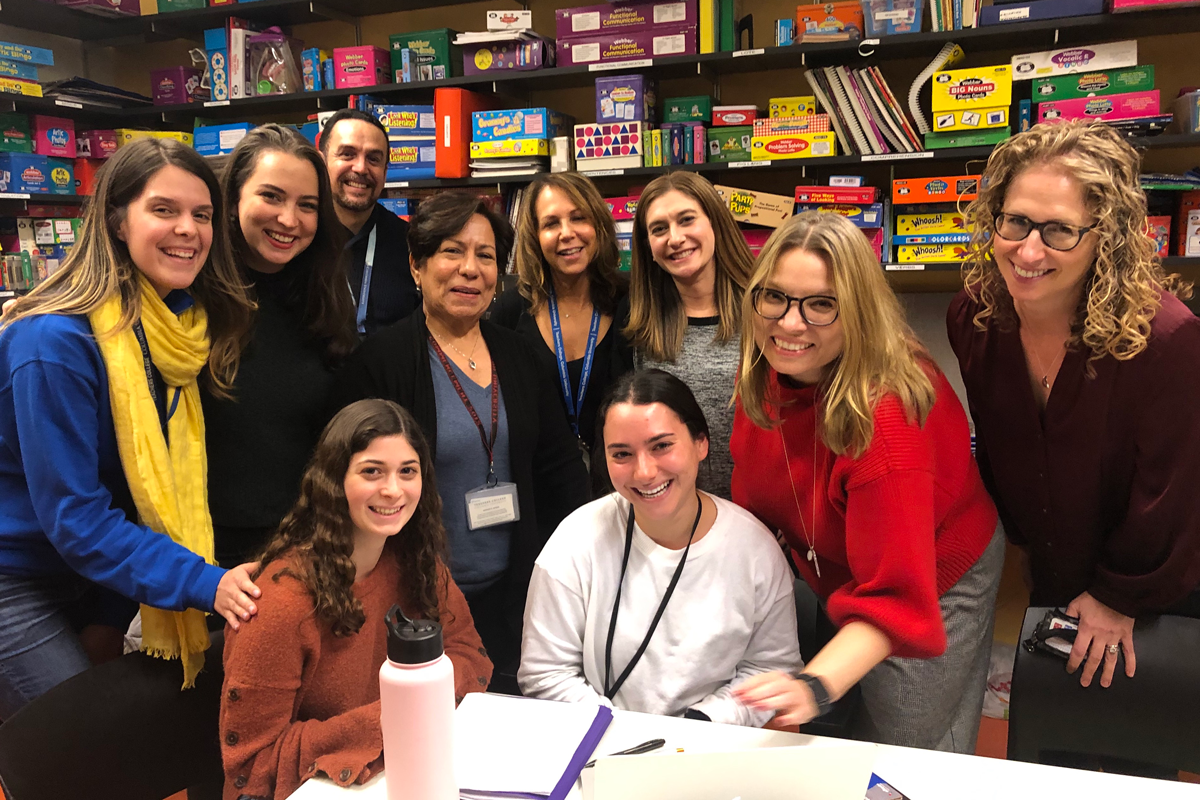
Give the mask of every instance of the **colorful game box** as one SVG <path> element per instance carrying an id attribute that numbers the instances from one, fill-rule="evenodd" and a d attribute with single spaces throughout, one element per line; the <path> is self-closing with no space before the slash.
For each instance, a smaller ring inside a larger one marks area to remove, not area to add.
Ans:
<path id="1" fill-rule="evenodd" d="M 758 116 L 758 109 L 752 105 L 741 105 L 739 106 L 714 106 L 712 110 L 712 119 L 711 126 L 716 127 L 741 126 L 754 123 Z"/>
<path id="2" fill-rule="evenodd" d="M 925 177 L 924 178 L 894 179 L 892 187 L 892 202 L 896 204 L 907 204 L 966 201 L 976 199 L 980 179 L 980 175 Z"/>
<path id="3" fill-rule="evenodd" d="M 403 82 L 399 74 L 402 68 L 400 53 L 407 48 L 415 62 L 412 66 L 414 75 L 413 80 L 420 81 L 438 80 L 461 75 L 463 70 L 463 56 L 461 48 L 452 42 L 459 32 L 446 28 L 401 34 L 394 34 L 389 37 L 391 52 L 391 64 L 394 82 Z"/>
<path id="4" fill-rule="evenodd" d="M 878 189 L 873 187 L 801 186 L 797 186 L 795 192 L 795 202 L 803 204 L 872 204 L 878 199 Z"/>
<path id="5" fill-rule="evenodd" d="M 688 96 L 684 97 L 665 98 L 664 104 L 663 122 L 674 123 L 699 122 L 708 123 L 712 121 L 713 98 L 709 96 Z"/>
<path id="6" fill-rule="evenodd" d="M 957 211 L 948 211 L 944 212 L 928 212 L 912 214 L 900 214 L 896 216 L 895 235 L 916 235 L 945 234 L 969 232 L 965 215 Z"/>
<path id="7" fill-rule="evenodd" d="M 335 75 L 335 87 L 339 89 L 367 87 L 392 83 L 388 51 L 376 46 L 365 45 L 353 47 L 335 48 L 333 52 Z"/>
<path id="8" fill-rule="evenodd" d="M 767 118 L 755 120 L 753 124 L 753 136 L 768 136 L 785 134 L 829 132 L 830 128 L 829 118 L 828 114 L 808 114 L 800 116 Z"/>
<path id="9" fill-rule="evenodd" d="M 677 28 L 698 27 L 698 13 L 696 0 L 658 0 L 654 2 L 641 2 L 614 4 L 606 4 L 557 9 L 555 13 L 556 23 L 556 38 L 560 41 L 606 33 L 625 33 L 670 27 Z"/>
<path id="10" fill-rule="evenodd" d="M 941 263 L 962 261 L 966 256 L 967 248 L 964 244 L 930 244 L 926 245 L 898 245 L 897 250 L 897 259 L 899 263 Z"/>
<path id="11" fill-rule="evenodd" d="M 573 120 L 558 112 L 545 108 L 518 109 L 474 112 L 472 116 L 473 132 L 473 141 L 478 142 L 497 140 L 528 139 L 550 139 L 566 133 L 573 125 Z"/>
<path id="12" fill-rule="evenodd" d="M 602 123 L 626 121 L 640 121 L 653 124 L 657 121 L 656 107 L 657 101 L 657 85 L 654 78 L 639 74 L 604 76 L 595 78 L 596 104 L 596 121 Z"/>
<path id="13" fill-rule="evenodd" d="M 956 111 L 948 111 L 934 112 L 934 131 L 938 133 L 963 130 L 973 130 L 1009 127 L 1009 106 L 1000 108 L 984 109 L 967 109 Z"/>
<path id="14" fill-rule="evenodd" d="M 777 228 L 793 215 L 793 203 L 790 197 L 718 185 L 714 187 L 737 221 Z"/>
<path id="15" fill-rule="evenodd" d="M 1010 106 L 1012 99 L 1012 81 L 1010 64 L 944 71 L 934 73 L 931 86 L 932 90 L 931 110 L 935 113 L 963 109 L 987 109 Z"/>
<path id="16" fill-rule="evenodd" d="M 1084 97 L 1154 90 L 1155 65 L 1144 65 L 1129 68 L 1087 72 L 1070 75 L 1033 79 L 1032 94 L 1035 101 L 1066 100 Z"/>
<path id="17" fill-rule="evenodd" d="M 1036 78 L 1137 66 L 1137 40 L 1126 40 L 1112 43 L 1065 48 L 1013 56 L 1011 62 L 1013 80 L 1027 80 Z"/>
<path id="18" fill-rule="evenodd" d="M 768 102 L 768 116 L 772 118 L 781 117 L 792 117 L 816 113 L 816 101 L 814 96 L 795 96 L 787 97 L 771 98 Z"/>
<path id="19" fill-rule="evenodd" d="M 497 158 L 549 156 L 549 142 L 545 139 L 538 139 L 526 138 L 524 139 L 490 140 L 470 143 L 470 154 L 472 158 Z"/>
<path id="20" fill-rule="evenodd" d="M 863 204 L 847 204 L 829 203 L 827 204 L 797 204 L 795 213 L 799 214 L 808 211 L 814 211 L 822 213 L 833 213 L 845 217 L 857 227 L 862 228 L 877 228 L 882 227 L 884 218 L 883 203 Z"/>
<path id="21" fill-rule="evenodd" d="M 74 159 L 77 153 L 74 122 L 70 119 L 41 115 L 32 115 L 31 122 L 34 146 L 33 151 L 39 155 Z"/>
<path id="22" fill-rule="evenodd" d="M 708 153 L 708 161 L 715 162 L 738 162 L 751 161 L 751 145 L 753 130 L 750 125 L 743 126 L 717 127 L 709 128 L 707 141 Z"/>
<path id="23" fill-rule="evenodd" d="M 783 134 L 760 137 L 752 137 L 751 150 L 751 161 L 757 161 L 831 156 L 836 154 L 836 141 L 835 134 L 831 132 L 805 133 Z"/>
<path id="24" fill-rule="evenodd" d="M 587 159 L 634 155 L 641 156 L 643 151 L 643 124 L 638 121 L 625 123 L 597 123 L 574 125 L 575 159 L 587 158 Z"/>
<path id="25" fill-rule="evenodd" d="M 539 38 L 531 40 L 476 43 L 462 46 L 462 59 L 464 75 L 488 74 L 501 71 L 522 71 L 535 70 L 555 66 L 556 52 L 553 42 Z"/>
<path id="26" fill-rule="evenodd" d="M 437 134 L 434 109 L 433 105 L 376 105 L 373 110 L 374 115 L 388 131 L 389 139 L 404 137 L 431 137 Z"/>
<path id="27" fill-rule="evenodd" d="M 1157 115 L 1160 111 L 1160 99 L 1158 89 L 1152 91 L 1079 98 L 1071 100 L 1042 102 L 1038 104 L 1038 122 L 1075 120 L 1083 118 L 1087 119 L 1110 120 L 1131 119 Z"/>
<path id="28" fill-rule="evenodd" d="M 864 17 L 862 5 L 858 0 L 839 0 L 839 1 L 798 6 L 796 11 L 797 33 L 808 36 L 856 31 L 861 36 L 864 29 Z"/>

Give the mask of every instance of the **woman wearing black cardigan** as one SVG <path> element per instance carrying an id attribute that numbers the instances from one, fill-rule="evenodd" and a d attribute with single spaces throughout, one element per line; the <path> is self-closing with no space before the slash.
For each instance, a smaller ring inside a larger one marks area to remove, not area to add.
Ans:
<path id="1" fill-rule="evenodd" d="M 554 377 L 526 339 L 482 319 L 494 296 L 499 264 L 505 263 L 514 237 L 508 222 L 474 196 L 446 192 L 422 203 L 410 222 L 409 249 L 414 278 L 422 295 L 422 307 L 408 318 L 373 335 L 352 356 L 338 377 L 334 395 L 338 408 L 363 397 L 393 399 L 413 413 L 429 438 L 443 506 L 452 575 L 466 596 L 478 630 L 497 669 L 491 688 L 515 693 L 524 604 L 533 563 L 552 532 L 566 515 L 587 501 L 587 476 L 575 439 L 563 415 Z"/>

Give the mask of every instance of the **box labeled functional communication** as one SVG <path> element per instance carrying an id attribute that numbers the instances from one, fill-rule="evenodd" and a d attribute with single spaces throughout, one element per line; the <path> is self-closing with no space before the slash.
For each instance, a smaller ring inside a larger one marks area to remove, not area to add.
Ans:
<path id="1" fill-rule="evenodd" d="M 584 65 L 630 60 L 642 60 L 675 55 L 695 55 L 697 51 L 697 30 L 694 26 L 683 29 L 665 32 L 654 30 L 637 31 L 624 34 L 605 34 L 560 41 L 558 45 L 558 57 L 561 66 Z"/>
<path id="2" fill-rule="evenodd" d="M 614 4 L 603 4 L 570 8 L 556 9 L 556 38 L 560 41 L 606 33 L 624 33 L 672 27 L 676 29 L 698 26 L 697 0 L 659 0 L 655 2 L 641 2 Z"/>

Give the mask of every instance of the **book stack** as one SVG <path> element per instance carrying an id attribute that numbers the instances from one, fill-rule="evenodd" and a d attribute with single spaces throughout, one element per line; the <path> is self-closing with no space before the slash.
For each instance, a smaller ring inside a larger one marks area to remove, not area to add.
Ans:
<path id="1" fill-rule="evenodd" d="M 433 105 L 373 105 L 372 112 L 388 132 L 389 154 L 387 177 L 388 182 L 428 179 L 435 178 L 436 150 L 436 122 Z"/>
<path id="2" fill-rule="evenodd" d="M 795 190 L 796 214 L 809 211 L 838 214 L 845 217 L 857 227 L 861 229 L 875 251 L 877 258 L 882 259 L 885 235 L 884 230 L 887 213 L 884 203 L 878 201 L 878 189 L 873 187 L 798 186 Z"/>
<path id="3" fill-rule="evenodd" d="M 550 140 L 565 134 L 574 121 L 570 118 L 546 108 L 476 111 L 472 115 L 473 132 L 470 147 L 471 177 L 489 177 L 531 175 L 548 171 L 550 166 Z"/>
<path id="4" fill-rule="evenodd" d="M 930 0 L 930 11 L 932 30 L 936 32 L 966 29 L 977 27 L 983 0 Z"/>
<path id="5" fill-rule="evenodd" d="M 16 94 L 33 97 L 43 97 L 42 87 L 38 81 L 38 65 L 53 66 L 54 62 L 52 50 L 7 42 L 0 42 L 0 93 Z"/>
<path id="6" fill-rule="evenodd" d="M 895 248 L 895 260 L 901 264 L 961 262 L 965 257 L 972 234 L 965 217 L 966 205 L 977 197 L 980 175 L 958 175 L 893 180 L 892 201 L 898 212 L 891 243 Z"/>
<path id="7" fill-rule="evenodd" d="M 924 149 L 914 129 L 878 68 L 870 67 L 858 69 L 839 66 L 809 69 L 804 75 L 819 103 L 828 113 L 829 122 L 844 153 L 862 155 L 917 152 Z"/>

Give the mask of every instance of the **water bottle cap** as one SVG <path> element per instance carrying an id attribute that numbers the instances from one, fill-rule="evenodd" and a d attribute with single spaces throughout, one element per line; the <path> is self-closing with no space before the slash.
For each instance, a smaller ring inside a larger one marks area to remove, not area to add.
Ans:
<path id="1" fill-rule="evenodd" d="M 410 620 L 404 614 L 399 605 L 393 605 L 385 619 L 388 630 L 388 660 L 398 664 L 418 664 L 430 662 L 439 658 L 444 653 L 442 627 L 438 622 L 421 619 Z"/>

